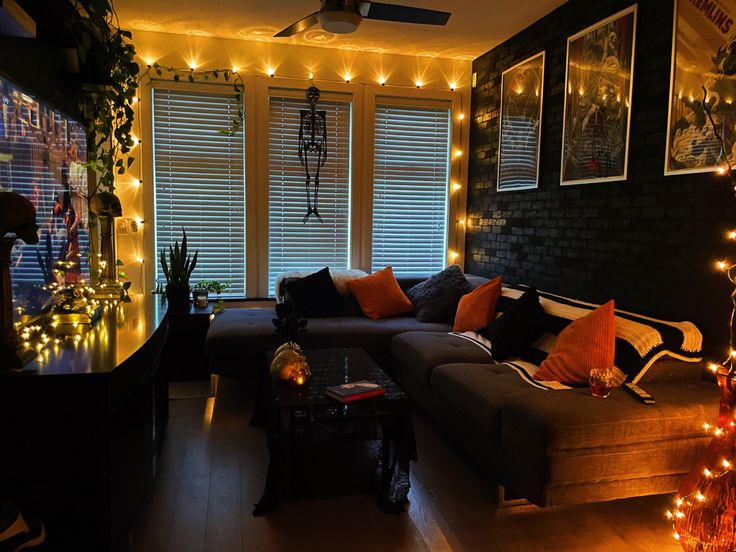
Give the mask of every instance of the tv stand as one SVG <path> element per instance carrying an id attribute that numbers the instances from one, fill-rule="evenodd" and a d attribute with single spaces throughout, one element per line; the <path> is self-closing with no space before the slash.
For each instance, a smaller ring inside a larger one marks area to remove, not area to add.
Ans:
<path id="1" fill-rule="evenodd" d="M 158 368 L 167 332 L 165 320 L 166 305 L 156 296 L 135 296 L 130 303 L 110 307 L 79 345 L 53 350 L 46 359 L 42 354 L 19 371 L 0 373 L 0 428 L 3 452 L 0 456 L 0 497 L 14 502 L 20 509 L 37 515 L 46 526 L 48 546 L 55 550 L 109 550 L 118 548 L 126 534 L 130 520 L 149 490 L 157 471 L 168 418 L 167 376 Z"/>

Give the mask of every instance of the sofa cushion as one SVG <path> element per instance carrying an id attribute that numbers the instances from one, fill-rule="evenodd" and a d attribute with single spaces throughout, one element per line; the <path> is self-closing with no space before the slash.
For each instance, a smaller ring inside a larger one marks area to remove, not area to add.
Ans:
<path id="1" fill-rule="evenodd" d="M 614 301 L 612 300 L 597 309 L 569 324 L 559 335 L 551 352 L 534 374 L 534 379 L 542 381 L 558 381 L 566 385 L 587 385 L 592 371 L 597 370 L 612 374 L 614 370 L 615 330 Z M 622 373 L 620 382 L 624 379 Z"/>
<path id="2" fill-rule="evenodd" d="M 487 326 L 495 317 L 497 303 L 501 294 L 502 284 L 502 278 L 499 276 L 487 282 L 462 296 L 458 305 L 454 321 L 453 331 L 458 332 L 462 332 L 469 331 L 476 332 Z"/>
<path id="3" fill-rule="evenodd" d="M 452 265 L 409 289 L 407 295 L 413 304 L 417 320 L 427 322 L 453 322 L 460 298 L 470 290 L 470 285 L 458 265 Z"/>
<path id="4" fill-rule="evenodd" d="M 532 287 L 525 292 L 485 329 L 481 333 L 491 341 L 494 359 L 500 362 L 514 355 L 529 360 L 527 351 L 532 345 L 543 333 L 546 317 L 536 289 Z"/>
<path id="5" fill-rule="evenodd" d="M 303 348 L 332 347 L 360 347 L 370 353 L 379 353 L 388 351 L 392 337 L 399 333 L 413 331 L 423 331 L 446 332 L 450 330 L 450 326 L 446 324 L 421 323 L 412 317 L 400 317 L 377 320 L 372 320 L 362 316 L 356 317 L 346 316 L 310 319 L 305 334 L 300 337 L 299 341 Z M 275 335 L 272 320 L 275 316 L 274 308 L 232 308 L 223 312 L 214 319 L 207 334 L 206 344 L 208 356 L 236 358 L 251 357 L 276 348 L 279 344 L 279 338 Z"/>
<path id="6" fill-rule="evenodd" d="M 391 342 L 391 353 L 399 369 L 410 371 L 412 375 L 425 385 L 429 385 L 431 372 L 438 365 L 456 362 L 481 363 L 490 363 L 491 360 L 487 352 L 470 341 L 446 332 L 408 332 L 395 336 Z"/>
<path id="7" fill-rule="evenodd" d="M 412 304 L 408 298 L 401 289 L 395 277 L 391 265 L 370 275 L 348 282 L 348 288 L 355 297 L 364 315 L 373 319 L 378 319 L 396 316 L 412 312 Z"/>
<path id="8" fill-rule="evenodd" d="M 318 317 L 334 315 L 342 308 L 342 299 L 333 281 L 328 266 L 314 273 L 297 279 L 288 281 L 285 285 L 287 292 L 293 300 L 296 312 L 303 317 Z"/>
<path id="9" fill-rule="evenodd" d="M 495 440 L 500 440 L 501 436 L 503 404 L 514 394 L 527 392 L 530 388 L 528 383 L 522 380 L 509 365 L 501 364 L 458 362 L 436 366 L 430 376 L 430 389 L 449 403 L 462 414 L 481 431 L 483 436 L 489 436 Z"/>
<path id="10" fill-rule="evenodd" d="M 644 389 L 655 397 L 657 403 L 646 407 L 623 389 L 615 389 L 607 399 L 594 398 L 586 388 L 552 391 L 530 389 L 526 392 L 507 397 L 503 410 L 503 432 L 520 434 L 534 447 L 547 452 L 621 446 L 680 438 L 704 436 L 703 421 L 711 421 L 717 413 L 717 387 L 706 381 L 653 382 Z"/>

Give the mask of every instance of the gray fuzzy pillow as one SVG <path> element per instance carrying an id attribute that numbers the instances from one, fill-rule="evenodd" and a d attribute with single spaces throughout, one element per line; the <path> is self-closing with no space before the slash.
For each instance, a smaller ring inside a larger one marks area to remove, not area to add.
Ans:
<path id="1" fill-rule="evenodd" d="M 417 320 L 424 322 L 442 322 L 453 323 L 457 307 L 461 297 L 470 290 L 470 285 L 463 274 L 459 266 L 453 265 L 409 289 L 406 294 L 412 302 Z"/>

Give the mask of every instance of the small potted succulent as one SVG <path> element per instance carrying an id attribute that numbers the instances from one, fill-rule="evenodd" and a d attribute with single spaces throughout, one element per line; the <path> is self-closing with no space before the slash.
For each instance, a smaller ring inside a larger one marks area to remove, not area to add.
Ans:
<path id="1" fill-rule="evenodd" d="M 177 240 L 173 247 L 169 245 L 168 261 L 165 248 L 160 251 L 160 260 L 165 278 L 167 283 L 165 292 L 169 307 L 173 311 L 183 311 L 189 308 L 190 287 L 189 283 L 190 277 L 196 266 L 198 251 L 192 256 L 187 254 L 187 238 L 184 230 L 181 248 Z"/>

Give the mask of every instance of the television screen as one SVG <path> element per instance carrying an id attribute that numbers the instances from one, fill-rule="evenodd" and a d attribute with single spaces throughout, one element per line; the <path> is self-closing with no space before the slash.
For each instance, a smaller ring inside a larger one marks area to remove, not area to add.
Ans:
<path id="1" fill-rule="evenodd" d="M 36 207 L 39 230 L 39 244 L 28 245 L 18 241 L 12 250 L 11 271 L 15 317 L 32 316 L 41 312 L 50 299 L 50 284 L 73 285 L 88 281 L 89 228 L 85 130 L 83 126 L 55 108 L 0 75 L 0 191 L 12 191 L 27 197 Z"/>

